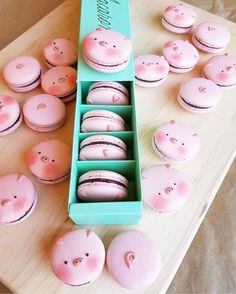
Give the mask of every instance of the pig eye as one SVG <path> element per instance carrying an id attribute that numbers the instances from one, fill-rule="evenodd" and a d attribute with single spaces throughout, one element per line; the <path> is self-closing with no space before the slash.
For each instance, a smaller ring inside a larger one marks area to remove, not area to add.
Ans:
<path id="1" fill-rule="evenodd" d="M 53 85 L 55 85 L 55 82 L 53 82 Z"/>
<path id="2" fill-rule="evenodd" d="M 38 152 L 38 154 L 41 154 L 41 152 Z"/>
<path id="3" fill-rule="evenodd" d="M 97 38 L 94 38 L 95 41 L 97 41 Z"/>
<path id="4" fill-rule="evenodd" d="M 14 196 L 15 200 L 17 197 L 15 194 Z"/>
<path id="5" fill-rule="evenodd" d="M 167 136 L 169 136 L 168 132 L 166 135 Z"/>
<path id="6" fill-rule="evenodd" d="M 60 53 L 61 54 L 63 54 L 62 50 Z"/>
<path id="7" fill-rule="evenodd" d="M 182 146 L 186 144 L 182 143 Z"/>
<path id="8" fill-rule="evenodd" d="M 161 194 L 159 191 L 158 195 L 160 196 Z"/>
<path id="9" fill-rule="evenodd" d="M 224 72 L 224 70 L 221 70 L 221 72 Z"/>
<path id="10" fill-rule="evenodd" d="M 142 62 L 142 64 L 145 64 L 145 62 Z"/>
<path id="11" fill-rule="evenodd" d="M 158 61 L 156 64 L 159 65 Z"/>
<path id="12" fill-rule="evenodd" d="M 55 162 L 54 158 L 52 161 L 53 162 Z"/>
<path id="13" fill-rule="evenodd" d="M 65 260 L 64 263 L 66 266 L 68 263 L 68 261 Z"/>
<path id="14" fill-rule="evenodd" d="M 113 45 L 113 48 L 116 48 L 116 45 Z"/>
<path id="15" fill-rule="evenodd" d="M 176 185 L 176 183 L 173 184 Z"/>
<path id="16" fill-rule="evenodd" d="M 184 15 L 184 13 L 181 13 L 181 15 Z"/>
<path id="17" fill-rule="evenodd" d="M 180 52 L 181 55 L 184 55 L 182 54 L 184 53 Z"/>
<path id="18" fill-rule="evenodd" d="M 89 253 L 84 254 L 88 257 L 89 255 Z"/>
<path id="19" fill-rule="evenodd" d="M 69 75 L 65 75 L 66 79 L 68 76 Z"/>
<path id="20" fill-rule="evenodd" d="M 53 42 L 54 45 L 56 45 L 56 42 Z"/>

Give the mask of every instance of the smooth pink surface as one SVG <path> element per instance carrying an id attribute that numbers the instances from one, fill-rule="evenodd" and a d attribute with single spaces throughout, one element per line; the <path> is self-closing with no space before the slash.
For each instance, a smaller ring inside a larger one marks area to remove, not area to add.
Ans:
<path id="1" fill-rule="evenodd" d="M 218 56 L 211 57 L 207 62 L 204 67 L 203 72 L 203 74 L 206 78 L 211 80 L 217 84 L 222 89 L 229 89 L 235 86 L 236 84 L 236 56 L 224 55 L 216 55 Z"/>
<path id="2" fill-rule="evenodd" d="M 0 96 L 0 136 L 6 135 L 12 132 L 20 126 L 22 119 L 22 118 L 19 105 L 15 99 L 9 96 Z"/>
<path id="3" fill-rule="evenodd" d="M 89 89 L 89 92 L 86 100 L 88 104 L 94 104 L 101 105 L 99 104 L 108 105 L 127 105 L 129 102 L 128 97 L 129 99 L 129 93 L 127 89 L 120 83 L 111 81 L 101 81 L 92 84 Z"/>
<path id="4" fill-rule="evenodd" d="M 216 84 L 211 81 L 204 78 L 191 78 L 182 84 L 178 96 L 178 100 L 181 106 L 190 112 L 203 113 L 211 111 L 216 106 L 219 101 L 221 97 L 221 92 L 219 88 Z"/>
<path id="5" fill-rule="evenodd" d="M 185 33 L 191 30 L 195 22 L 197 17 L 195 12 L 189 7 L 181 3 L 179 4 L 169 5 L 169 6 L 165 8 L 164 14 L 162 19 L 162 23 L 165 28 L 173 32 L 178 33 Z"/>
<path id="6" fill-rule="evenodd" d="M 84 201 L 111 201 L 116 200 L 118 201 L 127 198 L 128 194 L 128 182 L 126 178 L 118 173 L 110 171 L 104 170 L 97 170 L 93 171 L 90 171 L 80 176 L 79 180 L 79 184 L 77 193 L 79 198 Z"/>
<path id="7" fill-rule="evenodd" d="M 172 40 L 174 41 L 170 41 L 165 44 L 163 50 L 163 54 L 170 66 L 170 71 L 178 73 L 184 73 L 190 71 L 195 66 L 198 61 L 199 57 L 199 54 L 196 48 L 191 44 L 187 41 L 179 40 Z"/>
<path id="8" fill-rule="evenodd" d="M 139 231 L 132 230 L 121 233 L 114 238 L 110 244 L 108 248 L 107 255 L 107 266 L 110 273 L 116 282 L 123 287 L 128 289 L 141 290 L 146 288 L 150 286 L 158 277 L 160 271 L 161 265 L 161 260 L 159 251 L 154 241 L 147 235 Z"/>
<path id="9" fill-rule="evenodd" d="M 77 86 L 76 81 L 77 77 L 77 73 L 75 69 L 69 66 L 57 66 L 50 69 L 44 74 L 42 75 L 41 84 L 42 89 L 48 94 L 50 94 L 62 99 L 65 102 L 69 101 L 75 98 L 76 93 L 75 93 Z M 69 95 L 73 93 L 72 97 Z"/>
<path id="10" fill-rule="evenodd" d="M 79 156 L 80 160 L 122 160 L 126 159 L 126 146 L 124 142 L 118 138 L 114 136 L 106 135 L 93 135 L 83 140 L 80 145 L 80 154 Z"/>
<path id="11" fill-rule="evenodd" d="M 131 52 L 132 45 L 130 40 L 125 36 L 118 32 L 110 30 L 106 30 L 101 28 L 97 28 L 96 31 L 90 33 L 86 35 L 83 41 L 83 55 L 85 60 L 89 66 L 98 71 L 105 72 L 115 72 L 119 71 L 123 69 L 128 65 Z"/>
<path id="12" fill-rule="evenodd" d="M 46 43 L 43 49 L 43 52 L 45 60 L 45 61 L 49 68 L 53 67 L 54 66 L 65 65 L 72 66 L 76 64 L 77 62 L 77 49 L 74 43 L 70 40 L 66 38 L 56 38 L 58 39 L 51 40 Z"/>
<path id="13" fill-rule="evenodd" d="M 84 114 L 82 119 L 81 128 L 81 132 L 93 132 L 98 131 L 96 132 L 105 131 L 121 131 L 125 130 L 125 123 L 122 117 L 115 113 L 110 111 L 104 110 L 91 110 Z"/>
<path id="14" fill-rule="evenodd" d="M 224 50 L 231 38 L 230 34 L 227 29 L 220 25 L 216 23 L 206 22 L 200 24 L 195 28 L 193 36 L 193 42 L 196 47 L 202 50 L 202 51 L 215 53 Z"/>
<path id="15" fill-rule="evenodd" d="M 103 244 L 99 237 L 92 231 L 83 229 L 78 229 L 69 232 L 65 234 L 57 240 L 54 244 L 51 254 L 51 266 L 52 270 L 59 280 L 67 284 L 73 286 L 83 286 L 93 282 L 97 279 L 102 272 L 105 260 L 105 249 Z"/>
<path id="16" fill-rule="evenodd" d="M 177 212 L 185 203 L 188 197 L 188 184 L 186 179 L 179 170 L 173 167 L 168 164 L 164 165 L 153 165 L 143 170 L 142 175 L 142 190 L 144 203 L 149 207 L 155 211 L 161 213 Z"/>
<path id="17" fill-rule="evenodd" d="M 63 102 L 58 98 L 54 96 L 47 94 L 38 94 L 40 95 L 33 96 L 26 101 L 23 107 L 23 112 L 25 121 L 28 126 L 37 131 L 44 132 L 50 131 L 54 130 L 58 128 L 64 123 L 66 114 L 66 108 Z"/>
<path id="18" fill-rule="evenodd" d="M 153 55 L 141 55 L 135 58 L 135 81 L 138 85 L 146 87 L 154 87 L 164 82 L 168 74 L 169 70 L 169 65 L 168 63 L 163 56 Z"/>
<path id="19" fill-rule="evenodd" d="M 13 224 L 18 223 L 26 219 L 33 211 L 37 202 L 37 193 L 30 179 L 23 175 L 14 173 L 12 174 L 7 174 L 0 176 L 0 224 Z"/>
<path id="20" fill-rule="evenodd" d="M 64 180 L 69 176 L 71 163 L 71 149 L 65 142 L 58 140 L 49 139 L 41 142 L 37 144 L 30 150 L 28 154 L 27 159 L 28 166 L 33 175 L 34 175 L 41 181 L 47 184 L 51 184 L 58 183 Z"/>
<path id="21" fill-rule="evenodd" d="M 8 83 L 9 87 L 18 92 L 24 92 L 29 91 L 38 86 L 40 82 L 40 80 L 41 68 L 39 63 L 34 57 L 28 56 L 20 56 L 13 59 L 5 65 L 4 69 L 3 70 L 3 76 L 7 83 Z"/>
<path id="22" fill-rule="evenodd" d="M 168 123 L 166 123 L 157 128 L 152 139 L 152 143 L 154 151 L 162 158 L 168 161 L 184 161 L 193 157 L 197 151 L 199 147 L 199 137 L 194 130 L 187 126 L 181 123 L 177 122 L 173 120 Z"/>

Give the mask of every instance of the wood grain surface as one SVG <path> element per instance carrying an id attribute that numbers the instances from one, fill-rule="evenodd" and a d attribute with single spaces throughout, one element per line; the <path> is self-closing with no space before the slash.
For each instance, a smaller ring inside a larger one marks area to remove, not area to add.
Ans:
<path id="1" fill-rule="evenodd" d="M 142 168 L 146 167 L 154 163 L 162 163 L 151 149 L 151 137 L 156 127 L 162 123 L 174 119 L 192 126 L 200 135 L 201 147 L 197 156 L 192 160 L 177 166 L 186 174 L 191 184 L 191 195 L 186 205 L 180 212 L 169 215 L 157 215 L 145 208 L 143 217 L 137 226 L 90 226 L 102 239 L 107 247 L 114 236 L 123 230 L 132 229 L 142 230 L 154 238 L 161 251 L 162 261 L 162 269 L 158 280 L 148 289 L 143 293 L 156 293 L 165 292 L 174 276 L 195 234 L 214 198 L 217 191 L 235 156 L 236 136 L 234 135 L 236 124 L 236 113 L 235 90 L 225 91 L 217 108 L 211 113 L 203 115 L 195 115 L 182 110 L 175 99 L 181 82 L 191 77 L 201 75 L 202 65 L 210 55 L 201 53 L 200 61 L 194 70 L 187 74 L 179 75 L 171 73 L 165 83 L 158 88 L 150 89 L 136 88 L 137 109 L 140 143 L 140 149 Z M 15 226 L 0 226 L 0 280 L 14 292 L 25 293 L 44 293 L 48 292 L 59 293 L 102 293 L 106 291 L 114 293 L 126 293 L 130 292 L 122 288 L 113 281 L 105 268 L 100 278 L 88 287 L 77 289 L 62 284 L 55 278 L 50 269 L 49 263 L 50 251 L 54 238 L 75 227 L 68 218 L 67 211 L 67 198 L 69 181 L 57 185 L 47 186 L 36 181 L 30 174 L 25 163 L 25 156 L 30 147 L 45 138 L 60 138 L 71 144 L 73 128 L 74 102 L 67 104 L 67 123 L 60 129 L 51 133 L 45 134 L 36 133 L 23 125 L 14 133 L 0 139 L 0 150 L 1 154 L 0 173 L 15 172 L 23 173 L 32 178 L 39 194 L 39 202 L 33 215 L 26 221 Z M 80 0 L 68 0 L 8 46 L 0 52 L 0 69 L 10 59 L 16 55 L 27 54 L 37 57 L 42 62 L 42 46 L 50 38 L 65 35 L 76 41 L 78 34 Z M 163 44 L 171 38 L 190 39 L 190 35 L 178 36 L 166 31 L 162 28 L 160 20 L 163 9 L 169 2 L 161 1 L 131 1 L 133 36 L 135 54 L 155 53 L 160 54 Z M 199 9 L 195 9 L 198 15 L 198 22 L 205 20 L 213 20 L 224 25 L 231 31 L 232 39 L 227 49 L 228 53 L 234 53 L 236 49 L 236 25 Z M 1 93 L 14 96 L 22 104 L 32 95 L 43 91 L 39 88 L 27 94 L 18 94 L 11 92 L 0 76 L 0 87 Z"/>

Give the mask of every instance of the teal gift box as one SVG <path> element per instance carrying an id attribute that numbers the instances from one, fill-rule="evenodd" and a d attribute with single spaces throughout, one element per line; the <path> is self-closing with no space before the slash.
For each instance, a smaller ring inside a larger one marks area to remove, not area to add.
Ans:
<path id="1" fill-rule="evenodd" d="M 90 32 L 93 31 L 98 27 L 118 31 L 131 38 L 129 4 L 129 0 L 83 0 L 81 8 L 80 30 L 79 41 L 78 76 L 78 85 L 74 126 L 74 130 L 70 187 L 68 204 L 69 216 L 76 224 L 136 224 L 140 218 L 142 214 L 141 183 L 140 172 L 138 140 L 135 105 L 134 74 L 133 55 L 131 55 L 130 61 L 127 67 L 123 70 L 117 73 L 103 73 L 95 71 L 84 62 L 81 51 L 83 38 Z M 109 170 L 117 172 L 126 177 L 128 181 L 128 198 L 124 201 L 102 202 L 83 202 L 77 198 L 78 179 L 84 173 L 93 170 L 98 170 L 100 169 Z M 84 139 L 95 134 L 106 134 L 113 135 L 123 140 L 127 146 L 127 160 L 106 161 L 79 161 L 79 154 L 80 142 Z M 93 82 L 100 81 L 109 81 L 121 82 L 129 91 L 130 95 L 129 105 L 96 105 L 86 104 L 86 99 L 89 87 Z M 103 109 L 112 111 L 123 117 L 126 123 L 126 129 L 122 132 L 106 132 L 80 133 L 81 120 L 84 113 L 94 109 Z"/>

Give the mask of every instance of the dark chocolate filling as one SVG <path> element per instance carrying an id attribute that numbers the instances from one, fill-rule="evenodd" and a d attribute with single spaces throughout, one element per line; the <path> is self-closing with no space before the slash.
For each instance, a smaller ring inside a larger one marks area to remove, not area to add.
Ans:
<path id="1" fill-rule="evenodd" d="M 16 87 L 19 88 L 24 88 L 34 84 L 40 77 L 41 75 L 41 69 L 40 72 L 38 76 L 34 81 L 29 84 L 22 86 Z"/>
<path id="2" fill-rule="evenodd" d="M 64 283 L 70 286 L 75 287 L 83 286 L 90 283 L 90 281 L 82 284 L 75 285 L 66 283 Z"/>
<path id="3" fill-rule="evenodd" d="M 57 96 L 58 98 L 63 99 L 67 98 L 72 95 L 76 93 L 77 89 L 77 86 L 76 89 L 74 91 L 67 95 L 63 96 Z"/>
<path id="4" fill-rule="evenodd" d="M 198 106 L 194 105 L 188 102 L 181 96 L 180 96 L 183 101 L 188 105 L 191 107 L 198 109 L 208 109 L 212 107 L 208 106 L 209 107 Z"/>
<path id="5" fill-rule="evenodd" d="M 222 87 L 231 87 L 236 85 L 236 84 L 225 85 L 217 84 L 216 83 L 217 86 Z M 202 74 L 204 78 L 208 79 L 209 81 L 209 78 L 205 75 L 204 71 L 203 74 Z"/>
<path id="6" fill-rule="evenodd" d="M 184 29 L 188 29 L 192 28 L 192 24 L 191 26 L 184 27 L 183 25 L 182 27 L 178 26 L 175 25 L 166 20 L 167 19 L 163 17 L 163 18 L 165 21 L 166 22 L 170 25 L 177 28 Z"/>
<path id="7" fill-rule="evenodd" d="M 153 83 L 158 82 L 164 79 L 165 77 L 162 78 L 157 80 L 146 80 L 139 78 L 136 76 L 135 77 L 136 79 L 142 82 Z"/>
<path id="8" fill-rule="evenodd" d="M 96 141 L 94 142 L 93 142 L 86 144 L 83 146 L 82 146 L 80 150 L 81 150 L 86 147 L 88 146 L 99 145 L 111 145 L 119 148 L 123 150 L 126 150 L 117 144 L 109 142 L 101 141 Z"/>
<path id="9" fill-rule="evenodd" d="M 58 178 L 48 180 L 46 179 L 38 178 L 40 181 L 45 182 L 54 182 L 59 180 L 69 175 L 69 173 L 66 174 Z"/>
<path id="10" fill-rule="evenodd" d="M 1 133 L 6 131 L 10 129 L 16 124 L 18 123 L 21 117 L 21 113 L 19 113 L 19 115 L 15 122 L 11 125 L 5 129 L 1 131 L 0 132 Z"/>
<path id="11" fill-rule="evenodd" d="M 114 180 L 110 179 L 98 178 L 92 178 L 94 179 L 89 179 L 81 181 L 79 184 L 80 185 L 88 183 L 100 182 L 105 183 L 111 183 L 121 186 L 125 188 L 127 188 L 127 187 L 124 183 Z"/>
<path id="12" fill-rule="evenodd" d="M 115 86 L 94 86 L 96 87 L 92 88 L 90 92 L 91 92 L 96 89 L 103 88 L 107 88 L 110 89 L 108 88 L 114 89 L 120 92 L 126 96 L 128 95 L 120 89 L 118 88 L 113 87 Z"/>
<path id="13" fill-rule="evenodd" d="M 46 59 L 45 58 L 46 63 L 47 63 L 53 67 L 58 66 L 54 64 L 53 64 Z M 69 66 L 76 67 L 77 65 L 77 63 L 76 63 L 72 65 Z"/>
<path id="14" fill-rule="evenodd" d="M 178 67 L 173 65 L 169 63 L 170 66 L 177 69 L 191 69 L 192 67 L 193 66 L 189 67 Z"/>
<path id="15" fill-rule="evenodd" d="M 96 118 L 100 117 L 108 119 L 113 120 L 114 118 L 106 116 L 96 115 L 91 116 L 93 115 L 83 118 L 83 122 L 84 121 L 91 118 Z"/>
<path id="16" fill-rule="evenodd" d="M 222 49 L 225 47 L 218 47 L 210 46 L 206 44 L 201 41 L 194 35 L 194 38 L 201 44 L 206 47 L 213 49 Z"/>
<path id="17" fill-rule="evenodd" d="M 92 60 L 86 56 L 87 59 L 93 63 L 99 65 L 99 66 L 108 67 L 115 67 L 121 65 L 122 65 L 128 62 L 128 59 L 121 63 L 116 64 L 112 65 L 108 65 L 99 63 L 94 61 L 95 60 Z"/>
<path id="18" fill-rule="evenodd" d="M 19 221 L 25 217 L 31 210 L 34 204 L 34 202 L 33 202 L 30 207 L 24 214 L 25 215 L 23 215 L 18 219 L 7 223 L 11 224 L 9 223 L 14 223 Z"/>

